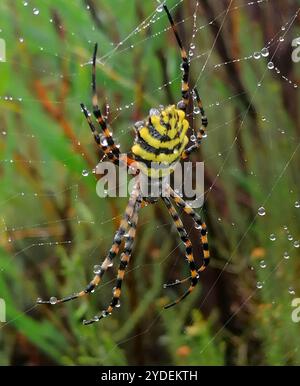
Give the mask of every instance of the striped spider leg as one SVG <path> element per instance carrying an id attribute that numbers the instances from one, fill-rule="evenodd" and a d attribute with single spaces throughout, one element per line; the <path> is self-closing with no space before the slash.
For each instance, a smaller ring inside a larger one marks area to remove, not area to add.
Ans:
<path id="1" fill-rule="evenodd" d="M 189 102 L 190 93 L 190 89 L 188 81 L 189 75 L 189 67 L 190 67 L 186 51 L 179 36 L 178 32 L 172 17 L 167 7 L 164 5 L 164 9 L 168 17 L 170 23 L 177 42 L 180 48 L 181 58 L 182 59 L 181 68 L 183 72 L 181 88 L 182 100 L 178 103 L 177 107 L 182 110 L 186 112 Z"/>
<path id="2" fill-rule="evenodd" d="M 185 245 L 186 251 L 186 258 L 188 262 L 191 275 L 191 284 L 188 290 L 179 298 L 175 301 L 163 307 L 166 309 L 169 308 L 177 304 L 192 292 L 198 281 L 198 275 L 193 255 L 192 244 L 190 240 L 182 222 L 178 215 L 176 210 L 168 197 L 162 197 L 163 200 L 174 222 L 181 239 Z M 165 288 L 171 285 L 164 285 Z"/>
<path id="3" fill-rule="evenodd" d="M 199 274 L 205 270 L 209 264 L 210 258 L 210 254 L 208 244 L 207 231 L 207 227 L 205 223 L 202 219 L 200 215 L 190 206 L 176 193 L 174 191 L 170 186 L 169 191 L 170 196 L 174 201 L 176 205 L 180 208 L 194 220 L 194 225 L 196 229 L 200 231 L 200 239 L 202 247 L 203 255 L 203 260 L 201 266 L 197 269 L 197 273 L 195 277 L 195 272 L 191 273 L 191 276 L 181 280 L 177 280 L 173 283 L 167 284 L 166 283 L 165 288 L 181 284 L 191 279 L 193 280 L 194 277 L 199 278 Z M 184 295 L 176 301 L 167 307 L 170 307 L 176 304 L 181 300 L 187 296 L 194 288 L 192 284 Z M 189 262 L 193 260 L 188 259 Z"/>
<path id="4" fill-rule="evenodd" d="M 122 253 L 115 286 L 113 290 L 113 296 L 109 305 L 106 310 L 102 311 L 101 315 L 96 315 L 91 319 L 83 321 L 83 324 L 88 325 L 98 321 L 107 316 L 111 314 L 115 307 L 119 307 L 119 301 L 121 294 L 121 289 L 123 281 L 125 274 L 126 267 L 128 266 L 132 251 L 135 237 L 138 218 L 138 213 L 141 206 L 142 200 L 140 196 L 139 196 L 136 201 L 132 216 L 129 222 L 129 226 L 127 230 L 127 234 L 125 238 L 125 244 L 123 253 Z"/>
<path id="5" fill-rule="evenodd" d="M 57 304 L 67 302 L 89 294 L 94 292 L 95 288 L 99 285 L 104 274 L 112 265 L 114 259 L 118 253 L 122 242 L 125 237 L 126 232 L 130 225 L 129 224 L 131 220 L 135 215 L 140 203 L 137 207 L 137 202 L 139 202 L 140 190 L 139 185 L 137 182 L 133 189 L 128 203 L 125 212 L 125 214 L 117 231 L 114 236 L 113 243 L 106 257 L 99 268 L 94 277 L 88 285 L 84 289 L 80 291 L 60 299 L 55 299 L 54 303 L 51 299 L 47 300 L 38 299 L 37 302 L 39 304 Z M 126 242 L 124 247 L 126 248 Z M 128 243 L 127 248 L 128 250 Z"/>

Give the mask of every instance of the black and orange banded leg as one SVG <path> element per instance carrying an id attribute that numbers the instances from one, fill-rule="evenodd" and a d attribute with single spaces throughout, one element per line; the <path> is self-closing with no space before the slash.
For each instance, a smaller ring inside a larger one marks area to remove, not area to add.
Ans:
<path id="1" fill-rule="evenodd" d="M 177 29 L 175 25 L 172 17 L 167 7 L 164 5 L 164 9 L 168 17 L 170 23 L 177 42 L 180 48 L 181 55 L 182 61 L 181 67 L 183 72 L 182 81 L 181 91 L 182 97 L 182 101 L 178 103 L 178 108 L 179 108 L 184 111 L 186 111 L 189 101 L 190 92 L 188 80 L 189 78 L 189 62 L 188 60 L 186 51 L 179 36 Z"/>
<path id="2" fill-rule="evenodd" d="M 207 227 L 205 223 L 197 213 L 177 194 L 169 187 L 169 191 L 170 195 L 178 207 L 182 208 L 185 213 L 192 217 L 195 223 L 195 228 L 200 231 L 200 235 L 202 248 L 203 252 L 203 260 L 201 266 L 197 270 L 198 275 L 205 270 L 209 264 L 210 259 L 210 255 L 208 243 L 207 232 Z M 183 283 L 189 280 L 190 276 L 182 280 L 178 280 L 175 282 L 168 285 L 168 286 L 172 286 Z"/>
<path id="3" fill-rule="evenodd" d="M 101 141 L 101 137 L 99 133 L 96 129 L 91 119 L 90 113 L 86 107 L 82 102 L 80 105 L 87 121 L 90 128 L 93 134 L 95 141 L 100 148 L 110 161 L 111 160 L 114 164 L 118 165 L 119 163 L 118 157 L 114 154 L 112 152 L 107 143 L 102 140 Z"/>
<path id="4" fill-rule="evenodd" d="M 97 48 L 97 44 L 95 44 L 92 66 L 92 97 L 93 113 L 95 117 L 103 132 L 105 140 L 111 152 L 117 156 L 121 153 L 120 152 L 118 147 L 115 143 L 109 130 L 107 126 L 106 120 L 103 117 L 100 110 L 98 102 L 98 99 L 96 87 L 96 62 Z"/>
<path id="5" fill-rule="evenodd" d="M 202 101 L 199 95 L 197 88 L 194 88 L 193 90 L 195 94 L 196 98 L 197 105 L 199 109 L 201 116 L 201 127 L 197 131 L 196 139 L 196 143 L 187 148 L 182 154 L 181 157 L 183 159 L 187 159 L 192 152 L 196 151 L 199 147 L 202 141 L 202 139 L 205 135 L 206 133 L 206 129 L 208 125 L 208 121 L 203 107 Z"/>
<path id="6" fill-rule="evenodd" d="M 126 208 L 125 214 L 117 231 L 114 236 L 113 243 L 105 259 L 97 271 L 94 277 L 91 281 L 86 287 L 86 288 L 80 291 L 62 298 L 61 299 L 57 299 L 53 297 L 48 300 L 37 299 L 37 304 L 57 304 L 67 302 L 89 294 L 94 292 L 95 288 L 99 285 L 104 274 L 107 270 L 109 268 L 112 266 L 113 260 L 118 253 L 120 248 L 121 243 L 129 226 L 129 223 L 133 215 L 136 204 L 137 199 L 139 196 L 139 185 L 135 185 Z"/>
<path id="7" fill-rule="evenodd" d="M 83 321 L 83 324 L 88 325 L 98 321 L 106 317 L 111 314 L 115 307 L 119 306 L 119 300 L 120 300 L 122 284 L 124 279 L 126 267 L 128 266 L 129 262 L 132 252 L 133 245 L 135 237 L 138 218 L 138 214 L 141 204 L 141 200 L 142 199 L 138 198 L 134 210 L 134 212 L 130 220 L 130 225 L 127 232 L 124 250 L 121 256 L 121 261 L 119 267 L 115 286 L 113 290 L 113 296 L 110 304 L 107 309 L 102 311 L 101 315 L 96 315 L 91 319 Z"/>
<path id="8" fill-rule="evenodd" d="M 169 304 L 164 307 L 166 309 L 171 307 L 177 304 L 192 292 L 198 281 L 198 274 L 196 268 L 195 262 L 193 257 L 192 244 L 189 238 L 182 222 L 176 210 L 168 197 L 162 197 L 163 200 L 175 224 L 181 239 L 185 245 L 186 251 L 186 257 L 189 265 L 190 273 L 190 278 L 191 282 L 190 286 L 186 292 L 180 297 L 175 301 Z M 168 287 L 168 284 L 163 287 Z"/>

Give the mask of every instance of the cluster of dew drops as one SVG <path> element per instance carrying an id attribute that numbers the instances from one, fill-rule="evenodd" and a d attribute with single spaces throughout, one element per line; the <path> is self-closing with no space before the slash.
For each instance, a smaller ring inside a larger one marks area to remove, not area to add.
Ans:
<path id="1" fill-rule="evenodd" d="M 281 72 L 279 68 L 275 66 L 273 61 L 269 61 L 267 65 L 267 68 L 270 70 L 274 70 L 276 73 L 277 74 L 281 76 L 283 80 L 287 81 L 290 84 L 295 88 L 298 88 L 298 84 L 294 83 L 289 79 L 285 76 L 281 74 Z M 253 57 L 254 59 L 258 60 L 262 58 L 267 58 L 270 54 L 269 49 L 266 47 L 265 47 L 260 51 L 258 51 L 254 52 Z M 285 37 L 281 36 L 278 38 L 279 42 L 283 42 Z M 261 85 L 260 81 L 257 85 L 259 88 Z M 281 29 L 282 29 L 283 32 L 285 29 L 284 25 Z"/>
<path id="2" fill-rule="evenodd" d="M 298 240 L 294 240 L 294 239 L 287 226 L 285 225 L 284 224 L 283 228 L 286 233 L 288 241 L 293 242 L 293 247 L 295 248 L 299 248 L 300 246 L 300 241 Z M 267 212 L 266 213 L 266 209 L 262 206 L 258 208 L 258 212 L 257 212 L 259 216 L 265 216 Z M 290 255 L 288 251 L 283 252 L 283 258 L 284 260 L 288 260 L 290 259 Z M 265 260 L 261 260 L 259 264 L 262 269 L 266 268 L 267 266 Z M 276 240 L 276 235 L 272 232 L 269 237 L 269 239 L 273 242 L 277 241 Z M 259 281 L 258 281 L 256 285 L 257 289 L 262 289 L 264 283 Z M 295 291 L 293 287 L 289 287 L 288 291 L 291 295 L 295 295 Z M 296 201 L 294 205 L 295 209 L 300 209 L 300 201 Z"/>

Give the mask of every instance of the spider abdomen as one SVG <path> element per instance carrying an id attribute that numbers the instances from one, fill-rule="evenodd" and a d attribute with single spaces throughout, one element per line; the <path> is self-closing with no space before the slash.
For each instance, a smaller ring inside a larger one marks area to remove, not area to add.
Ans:
<path id="1" fill-rule="evenodd" d="M 186 134 L 189 127 L 189 124 L 185 117 L 184 111 L 175 108 L 175 105 L 171 105 L 160 111 L 152 109 L 147 122 L 143 122 L 137 129 L 135 143 L 132 147 L 132 152 L 136 159 L 147 164 L 151 162 L 168 164 L 170 165 L 179 159 L 188 142 L 188 138 Z"/>

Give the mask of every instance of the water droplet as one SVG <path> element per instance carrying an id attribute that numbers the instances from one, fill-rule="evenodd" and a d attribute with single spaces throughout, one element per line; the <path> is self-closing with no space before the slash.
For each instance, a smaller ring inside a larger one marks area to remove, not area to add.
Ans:
<path id="1" fill-rule="evenodd" d="M 112 267 L 113 265 L 113 261 L 110 260 L 110 261 L 107 266 L 108 267 Z"/>
<path id="2" fill-rule="evenodd" d="M 286 252 L 288 251 L 284 252 L 283 257 L 285 260 L 288 260 L 290 257 L 288 252 Z"/>
<path id="3" fill-rule="evenodd" d="M 160 115 L 160 111 L 159 110 L 155 108 L 151 108 L 149 112 L 149 116 L 158 116 Z"/>
<path id="4" fill-rule="evenodd" d="M 195 228 L 197 229 L 201 229 L 202 228 L 201 224 L 196 223 Z"/>
<path id="5" fill-rule="evenodd" d="M 263 283 L 259 281 L 256 283 L 256 287 L 259 289 L 263 288 Z"/>
<path id="6" fill-rule="evenodd" d="M 275 234 L 271 234 L 270 237 L 269 237 L 271 241 L 275 241 L 276 239 L 276 238 Z"/>
<path id="7" fill-rule="evenodd" d="M 108 145 L 107 139 L 104 137 L 102 137 L 100 141 L 102 146 L 105 147 L 109 146 Z"/>
<path id="8" fill-rule="evenodd" d="M 23 1 L 23 5 L 26 6 L 28 5 L 28 2 L 27 1 Z"/>
<path id="9" fill-rule="evenodd" d="M 88 171 L 84 169 L 82 172 L 82 176 L 86 177 L 87 175 L 88 177 L 89 173 Z"/>
<path id="10" fill-rule="evenodd" d="M 107 317 L 107 311 L 102 311 L 102 316 L 103 318 Z"/>
<path id="11" fill-rule="evenodd" d="M 299 248 L 300 246 L 300 242 L 297 240 L 293 242 L 295 243 L 293 244 L 295 248 Z"/>
<path id="12" fill-rule="evenodd" d="M 99 274 L 101 271 L 101 266 L 99 265 L 95 265 L 93 268 L 94 275 L 95 274 Z"/>
<path id="13" fill-rule="evenodd" d="M 269 56 L 269 52 L 268 47 L 267 49 L 266 47 L 261 50 L 261 54 L 264 58 L 265 57 Z"/>
<path id="14" fill-rule="evenodd" d="M 39 15 L 40 12 L 39 9 L 35 8 L 33 8 L 33 14 L 35 15 Z"/>
<path id="15" fill-rule="evenodd" d="M 257 60 L 261 58 L 261 53 L 259 52 L 254 52 L 253 57 Z"/>
<path id="16" fill-rule="evenodd" d="M 191 135 L 190 138 L 191 141 L 194 142 L 196 141 L 196 136 L 195 135 Z"/>
<path id="17" fill-rule="evenodd" d="M 157 12 L 160 13 L 163 11 L 163 4 L 160 4 L 156 9 Z"/>
<path id="18" fill-rule="evenodd" d="M 265 267 L 266 269 L 267 265 L 265 261 L 263 260 L 261 260 L 260 263 L 260 267 L 264 269 Z"/>
<path id="19" fill-rule="evenodd" d="M 193 56 L 194 54 L 195 53 L 191 50 L 189 50 L 189 56 Z"/>
<path id="20" fill-rule="evenodd" d="M 195 107 L 193 111 L 195 115 L 198 115 L 200 113 L 200 109 L 197 105 L 197 107 Z"/>
<path id="21" fill-rule="evenodd" d="M 298 208 L 300 208 L 300 202 L 298 201 L 295 202 L 295 207 Z"/>
<path id="22" fill-rule="evenodd" d="M 288 291 L 290 295 L 291 294 L 294 295 L 295 293 L 295 291 L 293 287 L 289 287 Z"/>
<path id="23" fill-rule="evenodd" d="M 137 130 L 138 130 L 142 127 L 144 126 L 144 122 L 142 121 L 138 121 L 134 124 L 134 128 Z"/>
<path id="24" fill-rule="evenodd" d="M 49 301 L 51 303 L 49 304 L 55 305 L 57 302 L 57 298 L 55 297 L 51 297 Z"/>
<path id="25" fill-rule="evenodd" d="M 266 211 L 264 207 L 260 207 L 258 210 L 258 215 L 263 216 L 266 214 Z"/>
<path id="26" fill-rule="evenodd" d="M 195 49 L 195 44 L 193 43 L 191 43 L 190 47 L 192 50 Z"/>
<path id="27" fill-rule="evenodd" d="M 270 68 L 270 70 L 274 69 L 274 63 L 273 62 L 269 62 L 267 66 L 269 70 Z"/>
<path id="28" fill-rule="evenodd" d="M 22 37 L 20 37 L 19 40 L 20 43 L 23 43 L 24 42 L 24 38 Z"/>
<path id="29" fill-rule="evenodd" d="M 119 300 L 118 303 L 114 306 L 117 308 L 118 308 L 122 305 L 121 304 Z"/>
<path id="30" fill-rule="evenodd" d="M 280 42 L 283 42 L 284 41 L 284 37 L 282 35 L 279 39 Z"/>
<path id="31" fill-rule="evenodd" d="M 290 233 L 288 236 L 288 240 L 291 241 L 293 240 L 293 237 Z"/>
<path id="32" fill-rule="evenodd" d="M 266 117 L 262 117 L 262 121 L 265 122 L 266 121 Z"/>

